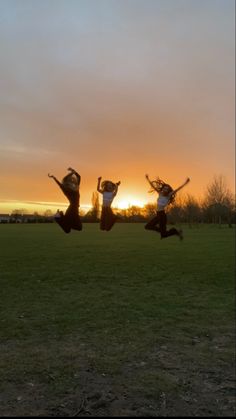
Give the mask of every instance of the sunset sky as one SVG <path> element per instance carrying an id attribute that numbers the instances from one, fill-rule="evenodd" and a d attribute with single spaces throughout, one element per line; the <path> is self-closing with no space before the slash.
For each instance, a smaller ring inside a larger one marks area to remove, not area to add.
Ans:
<path id="1" fill-rule="evenodd" d="M 33 211 L 62 206 L 68 203 L 55 183 L 47 177 L 48 171 L 61 179 L 70 165 L 81 174 L 81 207 L 91 204 L 91 196 L 96 187 L 98 176 L 122 182 L 113 205 L 142 204 L 153 201 L 156 197 L 148 193 L 149 187 L 145 179 L 145 172 L 154 177 L 158 175 L 174 187 L 179 186 L 189 175 L 191 182 L 184 190 L 198 197 L 203 195 L 207 185 L 217 173 L 224 175 L 230 189 L 234 190 L 235 164 L 235 84 L 235 0 L 0 0 L 0 213 L 7 212 L 14 208 L 25 208 Z"/>

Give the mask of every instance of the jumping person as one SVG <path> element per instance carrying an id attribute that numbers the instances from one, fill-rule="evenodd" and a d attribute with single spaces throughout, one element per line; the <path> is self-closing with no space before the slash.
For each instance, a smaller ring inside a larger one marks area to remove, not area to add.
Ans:
<path id="1" fill-rule="evenodd" d="M 111 182 L 113 181 L 105 180 L 101 183 L 101 181 L 102 177 L 99 177 L 98 180 L 97 187 L 97 191 L 101 193 L 103 195 L 103 199 L 101 216 L 100 225 L 100 229 L 103 230 L 110 231 L 118 217 L 113 213 L 111 206 L 113 200 L 117 193 L 120 182 L 120 181 L 116 183 Z"/>
<path id="2" fill-rule="evenodd" d="M 166 227 L 167 219 L 165 209 L 169 204 L 174 202 L 175 197 L 176 193 L 186 185 L 190 180 L 188 177 L 185 182 L 181 186 L 174 190 L 171 186 L 159 178 L 153 181 L 150 180 L 148 175 L 145 176 L 152 188 L 150 192 L 156 191 L 159 195 L 157 201 L 157 212 L 156 216 L 152 219 L 145 225 L 145 229 L 149 230 L 153 230 L 160 233 L 162 239 L 173 235 L 177 235 L 182 241 L 183 237 L 182 229 L 178 230 L 172 227 L 169 231 Z"/>
<path id="3" fill-rule="evenodd" d="M 79 174 L 73 169 L 69 166 L 68 170 L 70 173 L 63 178 L 62 182 L 58 181 L 56 177 L 48 173 L 48 177 L 52 178 L 58 185 L 62 191 L 69 201 L 69 205 L 64 215 L 63 211 L 58 210 L 54 218 L 55 220 L 64 231 L 66 233 L 70 233 L 71 229 L 82 231 L 82 225 L 79 214 L 79 204 L 80 196 L 79 189 L 81 178 Z"/>

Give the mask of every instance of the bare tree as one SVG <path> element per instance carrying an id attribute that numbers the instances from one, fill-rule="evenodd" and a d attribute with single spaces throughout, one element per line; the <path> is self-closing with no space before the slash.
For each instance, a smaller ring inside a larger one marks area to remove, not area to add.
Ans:
<path id="1" fill-rule="evenodd" d="M 99 207 L 100 209 L 99 202 L 99 195 L 97 191 L 92 193 L 92 207 L 90 211 L 89 212 L 89 217 L 91 220 L 92 221 L 97 221 L 99 216 Z"/>
<path id="2" fill-rule="evenodd" d="M 52 210 L 48 209 L 45 210 L 43 215 L 45 216 L 43 217 L 52 217 L 53 215 L 53 214 Z"/>
<path id="3" fill-rule="evenodd" d="M 169 223 L 172 224 L 181 223 L 179 222 L 183 221 L 183 212 L 184 202 L 183 198 L 181 194 L 177 195 L 173 203 L 167 207 Z"/>
<path id="4" fill-rule="evenodd" d="M 13 210 L 11 215 L 13 220 L 15 220 L 17 222 L 22 222 L 24 215 L 26 215 L 28 211 L 26 209 L 22 208 L 18 209 L 15 209 Z"/>
<path id="5" fill-rule="evenodd" d="M 207 187 L 204 203 L 203 204 L 205 211 L 214 223 L 218 222 L 219 226 L 221 225 L 223 219 L 227 219 L 230 225 L 230 221 L 232 211 L 234 206 L 234 198 L 232 193 L 229 189 L 226 182 L 224 175 L 216 175 L 211 183 Z"/>
<path id="6" fill-rule="evenodd" d="M 144 211 L 143 211 L 146 218 L 150 218 L 155 216 L 156 215 L 157 207 L 156 203 L 147 203 L 144 207 Z"/>
<path id="7" fill-rule="evenodd" d="M 184 202 L 184 209 L 183 207 L 185 217 L 187 222 L 188 222 L 190 227 L 191 227 L 194 222 L 195 224 L 199 222 L 201 218 L 201 209 L 199 204 L 195 197 L 189 194 L 187 194 L 185 199 Z"/>

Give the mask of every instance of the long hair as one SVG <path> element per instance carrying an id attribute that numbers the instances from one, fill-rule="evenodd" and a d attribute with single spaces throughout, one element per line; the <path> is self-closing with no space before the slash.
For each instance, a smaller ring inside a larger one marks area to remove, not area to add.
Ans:
<path id="1" fill-rule="evenodd" d="M 169 191 L 168 193 L 172 192 L 173 190 L 173 188 L 168 184 L 158 177 L 151 183 L 155 185 L 149 190 L 149 193 L 152 193 L 158 191 L 156 192 L 161 193 L 164 187 L 168 187 Z M 169 203 L 168 205 L 173 204 L 175 200 L 175 194 L 172 194 L 170 198 Z"/>

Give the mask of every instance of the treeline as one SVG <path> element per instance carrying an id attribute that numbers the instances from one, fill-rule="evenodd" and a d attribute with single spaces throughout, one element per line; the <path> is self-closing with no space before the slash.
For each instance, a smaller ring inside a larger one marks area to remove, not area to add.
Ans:
<path id="1" fill-rule="evenodd" d="M 202 200 L 198 200 L 192 194 L 177 195 L 175 202 L 168 209 L 168 223 L 172 224 L 183 223 L 188 223 L 189 226 L 198 225 L 201 223 L 228 224 L 230 228 L 236 221 L 235 198 L 233 194 L 228 188 L 223 175 L 214 176 L 213 180 L 207 187 L 205 195 Z M 148 203 L 142 208 L 135 206 L 131 206 L 124 210 L 113 208 L 113 210 L 119 217 L 118 222 L 145 222 L 156 214 L 156 203 Z M 42 216 L 36 212 L 33 214 L 28 214 L 22 209 L 16 209 L 6 218 L 0 216 L 0 223 L 37 223 L 54 222 L 53 214 L 50 210 L 46 210 Z M 92 205 L 90 210 L 86 213 L 80 210 L 80 215 L 82 223 L 91 222 L 99 222 L 101 209 L 98 192 L 92 193 Z"/>
<path id="2" fill-rule="evenodd" d="M 235 198 L 233 194 L 228 188 L 225 180 L 222 174 L 214 177 L 212 182 L 207 187 L 204 198 L 201 200 L 196 199 L 193 195 L 189 194 L 176 196 L 175 202 L 168 209 L 168 222 L 173 224 L 178 223 L 187 223 L 191 226 L 201 223 L 212 223 L 221 225 L 227 223 L 231 227 L 236 221 Z M 157 203 L 149 203 L 142 208 L 135 206 L 131 206 L 127 209 L 121 210 L 117 209 L 113 209 L 119 216 L 119 220 L 123 222 L 145 222 L 156 214 Z M 100 212 L 99 198 L 97 192 L 94 192 L 92 198 L 92 209 L 83 217 L 85 222 L 96 222 L 99 220 Z"/>

